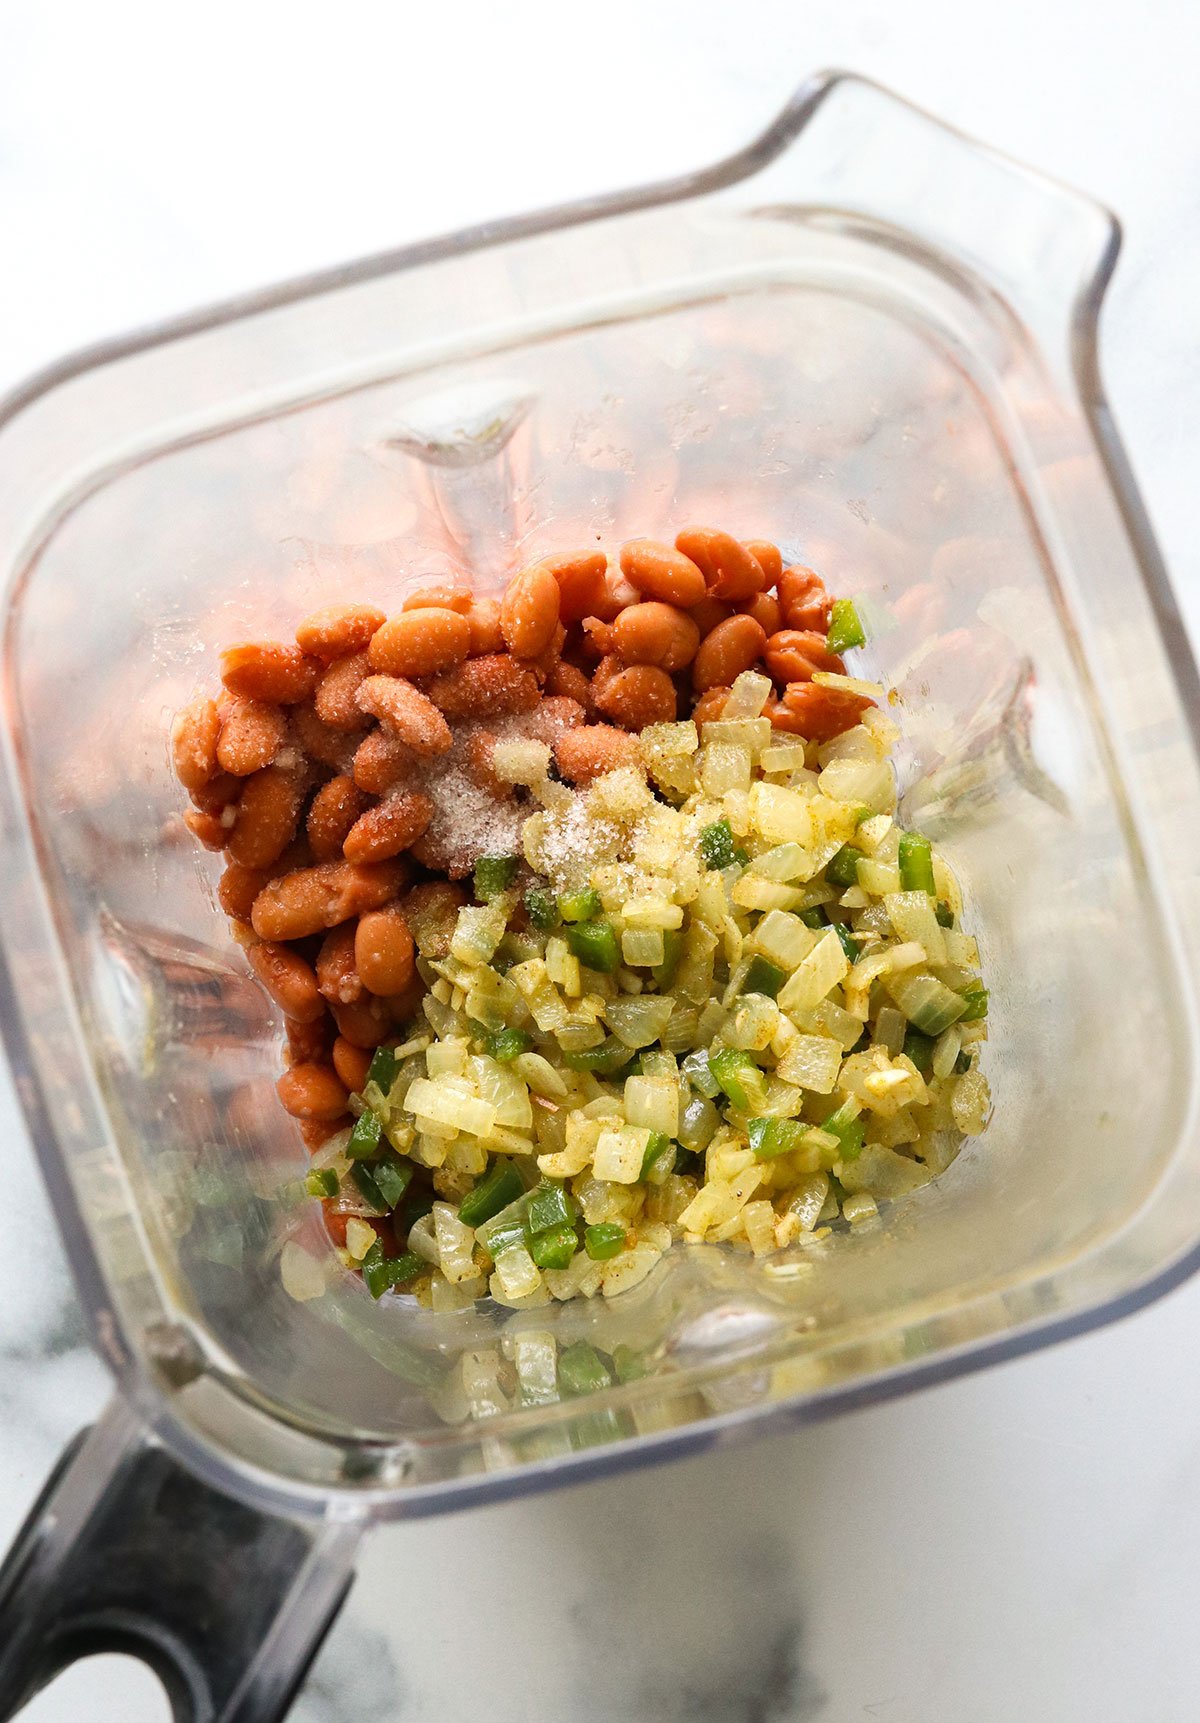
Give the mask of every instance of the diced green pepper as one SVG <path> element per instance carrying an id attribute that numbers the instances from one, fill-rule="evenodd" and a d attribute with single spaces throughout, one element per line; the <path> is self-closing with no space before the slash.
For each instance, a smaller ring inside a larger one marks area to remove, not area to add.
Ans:
<path id="1" fill-rule="evenodd" d="M 410 1281 L 429 1266 L 413 1252 L 406 1252 L 394 1257 L 385 1257 L 378 1240 L 368 1251 L 361 1264 L 363 1280 L 373 1298 L 378 1299 L 386 1291 Z"/>
<path id="2" fill-rule="evenodd" d="M 596 1392 L 612 1384 L 613 1376 L 596 1349 L 584 1341 L 578 1341 L 560 1352 L 558 1363 L 558 1377 L 560 1388 L 567 1396 L 576 1397 Z"/>
<path id="3" fill-rule="evenodd" d="M 988 1010 L 988 990 L 981 984 L 976 983 L 964 989 L 961 996 L 966 1002 L 967 1007 L 959 1020 L 965 1022 L 978 1020 L 986 1017 Z"/>
<path id="4" fill-rule="evenodd" d="M 607 1260 L 617 1255 L 624 1246 L 626 1238 L 626 1229 L 618 1223 L 605 1222 L 585 1227 L 585 1249 L 590 1259 L 600 1261 Z"/>
<path id="5" fill-rule="evenodd" d="M 386 1213 L 389 1207 L 380 1190 L 371 1171 L 362 1162 L 357 1162 L 350 1168 L 350 1175 L 360 1194 L 378 1214 Z"/>
<path id="6" fill-rule="evenodd" d="M 630 1060 L 630 1050 L 615 1037 L 611 1036 L 597 1047 L 563 1052 L 562 1059 L 567 1068 L 579 1071 L 590 1071 L 598 1075 L 611 1075 L 624 1069 Z"/>
<path id="7" fill-rule="evenodd" d="M 721 1085 L 711 1068 L 710 1055 L 704 1051 L 698 1051 L 686 1056 L 682 1062 L 681 1069 L 697 1093 L 709 1099 L 715 1098 L 721 1092 Z"/>
<path id="8" fill-rule="evenodd" d="M 906 832 L 900 836 L 898 861 L 901 889 L 905 891 L 923 891 L 932 896 L 936 895 L 932 861 L 932 848 L 928 839 L 919 834 Z"/>
<path id="9" fill-rule="evenodd" d="M 339 1188 L 338 1176 L 332 1168 L 311 1169 L 305 1180 L 305 1191 L 311 1196 L 324 1199 L 336 1196 Z"/>
<path id="10" fill-rule="evenodd" d="M 743 990 L 748 993 L 756 993 L 775 998 L 786 978 L 786 972 L 757 953 L 751 960 L 743 985 Z"/>
<path id="11" fill-rule="evenodd" d="M 830 625 L 826 644 L 830 652 L 840 654 L 865 644 L 866 634 L 853 601 L 848 599 L 839 599 L 834 601 L 831 607 Z"/>
<path id="12" fill-rule="evenodd" d="M 616 934 L 607 920 L 588 920 L 567 925 L 566 936 L 569 949 L 587 967 L 604 974 L 611 974 L 618 968 L 620 955 Z"/>
<path id="13" fill-rule="evenodd" d="M 410 1191 L 405 1204 L 404 1217 L 405 1226 L 410 1227 L 431 1212 L 437 1197 L 431 1188 L 425 1187 L 417 1191 Z"/>
<path id="14" fill-rule="evenodd" d="M 540 1233 L 529 1242 L 529 1249 L 533 1262 L 541 1269 L 560 1270 L 568 1267 L 578 1248 L 578 1238 L 573 1226 L 564 1223 Z"/>
<path id="15" fill-rule="evenodd" d="M 844 888 L 848 888 L 857 884 L 857 866 L 859 861 L 865 859 L 864 851 L 853 845 L 846 844 L 839 849 L 826 866 L 826 876 L 829 881 Z"/>
<path id="16" fill-rule="evenodd" d="M 531 1237 L 561 1226 L 574 1224 L 578 1207 L 562 1182 L 546 1179 L 531 1194 L 526 1216 L 526 1226 Z"/>
<path id="17" fill-rule="evenodd" d="M 953 928 L 955 919 L 954 914 L 947 903 L 939 901 L 936 906 L 935 912 L 938 923 L 944 928 Z"/>
<path id="18" fill-rule="evenodd" d="M 570 923 L 588 922 L 597 917 L 601 908 L 601 902 L 598 892 L 590 887 L 579 891 L 561 894 L 558 899 L 558 909 L 563 921 Z"/>
<path id="19" fill-rule="evenodd" d="M 750 861 L 750 854 L 747 850 L 740 846 L 735 846 L 733 852 L 733 859 L 736 864 L 745 867 Z"/>
<path id="20" fill-rule="evenodd" d="M 642 1181 L 653 1177 L 653 1182 L 660 1182 L 673 1170 L 675 1158 L 675 1146 L 665 1133 L 656 1131 L 651 1133 L 646 1147 L 639 1176 Z"/>
<path id="21" fill-rule="evenodd" d="M 528 1244 L 523 1218 L 516 1216 L 496 1222 L 480 1240 L 494 1260 L 498 1260 L 507 1250 Z"/>
<path id="22" fill-rule="evenodd" d="M 865 1137 L 865 1126 L 861 1117 L 851 1115 L 852 1102 L 844 1103 L 821 1124 L 820 1128 L 838 1138 L 840 1158 L 844 1163 L 855 1160 L 861 1152 Z"/>
<path id="23" fill-rule="evenodd" d="M 756 1157 L 761 1160 L 770 1159 L 794 1151 L 802 1146 L 809 1127 L 800 1121 L 792 1119 L 758 1117 L 749 1120 L 747 1128 L 749 1143 Z"/>
<path id="24" fill-rule="evenodd" d="M 403 1199 L 415 1170 L 413 1163 L 402 1160 L 393 1154 L 372 1169 L 376 1186 L 389 1209 L 395 1209 Z"/>
<path id="25" fill-rule="evenodd" d="M 380 1046 L 373 1054 L 367 1076 L 367 1084 L 374 1083 L 386 1098 L 389 1093 L 399 1069 L 400 1063 L 393 1049 L 389 1047 Z"/>
<path id="26" fill-rule="evenodd" d="M 619 1343 L 614 1347 L 611 1355 L 618 1382 L 625 1383 L 644 1378 L 649 1372 L 643 1355 L 624 1343 Z"/>
<path id="27" fill-rule="evenodd" d="M 971 1055 L 962 1049 L 957 1056 L 954 1067 L 954 1073 L 959 1075 L 964 1074 L 971 1068 L 972 1060 Z"/>
<path id="28" fill-rule="evenodd" d="M 857 961 L 859 953 L 859 942 L 846 925 L 839 921 L 831 921 L 830 925 L 834 928 L 845 955 L 852 964 Z"/>
<path id="29" fill-rule="evenodd" d="M 351 1159 L 359 1160 L 367 1159 L 378 1150 L 382 1135 L 381 1121 L 372 1111 L 364 1111 L 355 1122 L 347 1147 L 347 1153 Z"/>
<path id="30" fill-rule="evenodd" d="M 526 1032 L 517 1028 L 504 1028 L 488 1033 L 485 1043 L 486 1051 L 493 1059 L 500 1063 L 509 1063 L 532 1047 L 532 1037 Z"/>
<path id="31" fill-rule="evenodd" d="M 704 827 L 699 834 L 699 847 L 702 859 L 709 869 L 721 870 L 734 864 L 736 857 L 732 831 L 728 819 L 722 819 Z"/>
<path id="32" fill-rule="evenodd" d="M 474 886 L 476 897 L 487 903 L 508 889 L 515 881 L 519 865 L 519 857 L 514 854 L 482 855 L 477 861 L 474 870 Z"/>
<path id="33" fill-rule="evenodd" d="M 902 1051 L 917 1069 L 923 1077 L 928 1077 L 931 1070 L 934 1038 L 910 1027 L 905 1034 Z"/>
<path id="34" fill-rule="evenodd" d="M 490 1172 L 463 1197 L 459 1210 L 459 1218 L 466 1227 L 478 1228 L 523 1194 L 524 1186 L 519 1173 L 510 1160 L 500 1160 L 495 1163 Z"/>
<path id="35" fill-rule="evenodd" d="M 653 967 L 651 973 L 655 983 L 660 992 L 667 992 L 673 980 L 683 954 L 684 936 L 683 928 L 663 930 L 663 940 L 664 956 L 662 963 Z"/>
<path id="36" fill-rule="evenodd" d="M 524 899 L 525 906 L 529 919 L 534 926 L 543 931 L 549 931 L 558 925 L 559 919 L 558 904 L 553 892 L 543 887 L 535 886 L 527 889 Z"/>
<path id="37" fill-rule="evenodd" d="M 827 920 L 821 907 L 814 907 L 800 912 L 800 919 L 804 925 L 814 930 L 823 930 L 827 924 Z"/>
<path id="38" fill-rule="evenodd" d="M 739 1111 L 750 1113 L 766 1105 L 765 1086 L 762 1071 L 748 1052 L 724 1048 L 709 1055 L 709 1068 L 724 1093 Z"/>

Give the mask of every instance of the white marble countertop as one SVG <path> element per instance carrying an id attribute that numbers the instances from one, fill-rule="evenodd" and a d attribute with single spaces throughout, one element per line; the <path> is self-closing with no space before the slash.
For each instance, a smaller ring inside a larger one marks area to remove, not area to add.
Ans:
<path id="1" fill-rule="evenodd" d="M 1200 443 L 1200 347 L 1197 343 L 1200 11 L 1191 0 L 1022 4 L 985 12 L 940 0 L 817 8 L 776 0 L 611 5 L 601 15 L 543 2 L 501 9 L 473 0 L 421 16 L 349 0 L 306 35 L 294 9 L 217 0 L 195 16 L 143 0 L 26 2 L 0 12 L 0 387 L 79 344 L 244 288 L 475 219 L 673 173 L 720 156 L 755 133 L 807 71 L 835 63 L 867 72 L 975 134 L 1099 196 L 1124 217 L 1127 245 L 1103 319 L 1104 367 L 1112 399 L 1194 635 L 1200 634 L 1200 542 L 1191 513 Z M 385 1530 L 369 1541 L 356 1587 L 293 1712 L 298 1723 L 452 1719 L 747 1723 L 1026 1723 L 1191 1723 L 1200 1708 L 1200 1382 L 1200 1280 L 1135 1318 L 1067 1346 L 799 1434 L 548 1497 Z M 14 1531 L 63 1442 L 103 1404 L 106 1378 L 87 1348 L 44 1195 L 6 1079 L 0 1089 L 4 1201 L 0 1229 L 0 1544 Z M 67 1676 L 28 1712 L 41 1723 L 166 1717 L 155 1679 L 119 1658 Z M 506 1594 L 490 1577 L 514 1549 L 528 1553 L 536 1583 Z"/>

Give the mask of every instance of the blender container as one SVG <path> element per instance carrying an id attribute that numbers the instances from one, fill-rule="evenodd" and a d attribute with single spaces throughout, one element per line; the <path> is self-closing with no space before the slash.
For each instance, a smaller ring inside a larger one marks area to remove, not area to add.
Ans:
<path id="1" fill-rule="evenodd" d="M 1200 1234 L 1200 1152 L 1196 1124 L 1197 673 L 1098 382 L 1096 323 L 1119 238 L 1106 210 L 981 148 L 870 83 L 837 74 L 809 81 L 757 143 L 716 167 L 672 183 L 471 230 L 239 302 L 64 364 L 9 400 L 0 420 L 0 554 L 5 590 L 0 860 L 4 1040 L 97 1346 L 117 1379 L 112 1409 L 63 1463 L 0 1574 L 0 1716 L 79 1649 L 122 1643 L 157 1662 L 183 1715 L 251 1723 L 281 1715 L 343 1593 L 365 1524 L 531 1489 L 796 1423 L 1033 1348 L 1132 1310 L 1194 1270 Z M 611 1301 L 435 1314 L 400 1296 L 378 1302 L 321 1251 L 299 1138 L 274 1097 L 281 1027 L 231 941 L 213 893 L 220 863 L 188 839 L 168 761 L 168 724 L 232 638 L 289 633 L 311 607 L 352 596 L 394 608 L 411 585 L 452 574 L 494 590 L 521 564 L 564 544 L 668 536 L 692 519 L 775 540 L 868 614 L 867 670 L 899 693 L 901 817 L 934 835 L 961 877 L 991 999 L 992 1123 L 932 1185 L 882 1204 L 879 1219 L 761 1264 L 718 1246 L 675 1249 L 639 1287 Z M 515 1397 L 503 1363 L 528 1329 L 637 1351 L 644 1374 L 582 1398 Z"/>

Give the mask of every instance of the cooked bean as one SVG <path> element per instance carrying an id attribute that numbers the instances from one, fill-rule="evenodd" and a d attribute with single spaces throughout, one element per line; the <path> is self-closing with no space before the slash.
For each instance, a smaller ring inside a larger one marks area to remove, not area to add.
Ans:
<path id="1" fill-rule="evenodd" d="M 589 616 L 582 622 L 582 633 L 580 643 L 583 652 L 588 658 L 599 659 L 613 652 L 613 624 L 595 616 Z"/>
<path id="2" fill-rule="evenodd" d="M 189 808 L 184 812 L 183 820 L 187 829 L 207 850 L 218 851 L 225 848 L 230 836 L 230 828 L 224 824 L 219 816 L 194 808 Z"/>
<path id="3" fill-rule="evenodd" d="M 715 686 L 729 686 L 738 675 L 747 670 L 760 658 L 766 644 L 766 637 L 761 625 L 751 616 L 740 614 L 728 618 L 717 626 L 702 642 L 692 668 L 693 685 L 699 692 Z"/>
<path id="4" fill-rule="evenodd" d="M 731 606 L 709 596 L 690 608 L 688 613 L 695 622 L 702 637 L 707 636 L 714 628 L 734 613 Z"/>
<path id="5" fill-rule="evenodd" d="M 366 1084 L 371 1058 L 370 1051 L 356 1047 L 339 1035 L 333 1043 L 332 1056 L 334 1067 L 340 1079 L 351 1094 L 360 1094 Z"/>
<path id="6" fill-rule="evenodd" d="M 229 862 L 225 869 L 218 884 L 217 893 L 219 903 L 228 916 L 245 921 L 250 919 L 254 902 L 268 881 L 266 870 L 252 869 L 235 862 Z"/>
<path id="7" fill-rule="evenodd" d="M 493 758 L 498 738 L 491 731 L 480 730 L 468 737 L 463 746 L 463 768 L 471 782 L 498 802 L 511 799 L 514 793 L 512 784 L 500 779 L 495 772 Z"/>
<path id="8" fill-rule="evenodd" d="M 355 733 L 329 725 L 318 716 L 313 701 L 304 701 L 291 710 L 292 732 L 296 745 L 313 759 L 342 773 L 350 771 L 357 739 Z"/>
<path id="9" fill-rule="evenodd" d="M 827 633 L 830 619 L 831 601 L 822 580 L 812 569 L 797 565 L 784 570 L 778 582 L 778 593 L 785 626 L 790 629 Z"/>
<path id="10" fill-rule="evenodd" d="M 323 940 L 316 960 L 315 983 L 322 997 L 332 1005 L 351 1005 L 363 996 L 363 983 L 357 971 L 355 960 L 355 924 L 349 921 L 332 929 Z"/>
<path id="11" fill-rule="evenodd" d="M 332 1067 L 316 1063 L 305 1063 L 294 1066 L 277 1081 L 276 1088 L 285 1110 L 295 1117 L 303 1119 L 334 1120 L 346 1111 L 348 1093 Z"/>
<path id="12" fill-rule="evenodd" d="M 744 613 L 752 616 L 763 628 L 768 637 L 779 631 L 782 621 L 782 611 L 778 600 L 769 592 L 760 592 L 741 607 Z"/>
<path id="13" fill-rule="evenodd" d="M 268 641 L 239 643 L 221 653 L 221 681 L 231 693 L 270 704 L 292 704 L 304 699 L 313 692 L 321 667 L 317 661 L 308 657 L 295 645 Z"/>
<path id="14" fill-rule="evenodd" d="M 447 609 L 461 615 L 467 615 L 473 603 L 473 595 L 469 589 L 445 584 L 436 584 L 417 588 L 404 597 L 401 608 L 403 612 L 432 607 Z"/>
<path id="15" fill-rule="evenodd" d="M 366 649 L 372 637 L 385 620 L 385 614 L 373 605 L 362 603 L 349 603 L 329 606 L 313 612 L 302 621 L 296 631 L 296 639 L 303 652 L 326 663 L 361 652 Z"/>
<path id="16" fill-rule="evenodd" d="M 500 622 L 500 605 L 498 599 L 486 597 L 473 600 L 467 618 L 470 634 L 470 656 L 477 656 L 502 652 L 505 645 Z"/>
<path id="17" fill-rule="evenodd" d="M 448 956 L 456 924 L 458 911 L 468 901 L 462 888 L 445 881 L 431 881 L 414 886 L 401 901 L 400 908 L 423 957 L 438 962 Z"/>
<path id="18" fill-rule="evenodd" d="M 322 1016 L 324 1009 L 312 967 L 301 956 L 284 945 L 273 942 L 262 942 L 248 949 L 247 960 L 259 981 L 284 1014 L 300 1023 L 313 1023 Z"/>
<path id="19" fill-rule="evenodd" d="M 434 805 L 428 796 L 417 792 L 397 791 L 359 817 L 345 839 L 343 849 L 347 860 L 356 863 L 385 861 L 407 850 L 427 829 L 433 817 Z"/>
<path id="20" fill-rule="evenodd" d="M 774 729 L 793 735 L 804 735 L 804 721 L 801 716 L 793 712 L 779 699 L 768 697 L 763 713 L 770 721 Z"/>
<path id="21" fill-rule="evenodd" d="M 285 1017 L 284 1023 L 285 1039 L 285 1062 L 288 1067 L 307 1062 L 328 1063 L 333 1039 L 333 1025 L 324 1004 L 318 997 L 319 1015 L 307 1023 Z"/>
<path id="22" fill-rule="evenodd" d="M 767 669 L 776 681 L 782 683 L 810 681 L 814 670 L 844 673 L 844 662 L 838 655 L 829 651 L 824 633 L 788 629 L 779 631 L 768 638 L 764 659 Z"/>
<path id="23" fill-rule="evenodd" d="M 415 1018 L 423 1019 L 422 1005 L 426 991 L 425 984 L 420 974 L 415 968 L 407 986 L 398 993 L 389 996 L 386 1003 L 394 1024 L 401 1029 Z"/>
<path id="24" fill-rule="evenodd" d="M 361 710 L 379 718 L 399 740 L 421 756 L 433 756 L 448 751 L 453 743 L 450 729 L 437 705 L 405 679 L 384 675 L 372 675 L 364 681 L 358 692 L 357 699 Z M 459 674 L 470 667 L 467 663 L 450 674 Z"/>
<path id="25" fill-rule="evenodd" d="M 431 679 L 428 688 L 429 697 L 445 716 L 451 718 L 489 718 L 529 711 L 539 703 L 540 692 L 535 674 L 529 667 L 506 654 L 496 653 L 473 658 Z"/>
<path id="26" fill-rule="evenodd" d="M 401 910 L 393 906 L 364 915 L 358 924 L 354 942 L 355 964 L 363 986 L 376 996 L 398 995 L 407 987 L 414 973 L 414 941 Z"/>
<path id="27" fill-rule="evenodd" d="M 327 725 L 341 731 L 360 731 L 364 724 L 363 713 L 357 702 L 358 691 L 370 672 L 368 654 L 364 651 L 335 661 L 319 680 L 314 697 L 316 715 Z"/>
<path id="28" fill-rule="evenodd" d="M 361 789 L 373 795 L 384 795 L 399 784 L 411 779 L 420 758 L 412 749 L 384 730 L 376 729 L 366 736 L 359 745 L 353 757 L 352 774 L 355 784 Z"/>
<path id="29" fill-rule="evenodd" d="M 716 686 L 710 688 L 699 696 L 692 713 L 693 720 L 697 725 L 721 719 L 726 699 L 731 691 L 728 686 Z"/>
<path id="30" fill-rule="evenodd" d="M 592 709 L 591 685 L 587 676 L 578 666 L 560 659 L 548 677 L 545 686 L 546 695 L 569 698 L 580 707 L 582 716 L 586 717 Z"/>
<path id="31" fill-rule="evenodd" d="M 553 574 L 544 566 L 534 565 L 514 577 L 509 583 L 500 604 L 500 623 L 505 642 L 514 658 L 536 659 L 551 642 L 560 619 L 559 585 Z"/>
<path id="32" fill-rule="evenodd" d="M 634 665 L 621 671 L 609 680 L 595 697 L 596 709 L 627 730 L 639 731 L 649 725 L 673 721 L 677 713 L 677 697 L 674 684 L 665 670 L 651 665 Z"/>
<path id="33" fill-rule="evenodd" d="M 287 730 L 286 716 L 281 708 L 254 700 L 234 697 L 223 714 L 217 753 L 218 761 L 225 771 L 237 776 L 247 776 L 270 765 L 284 742 Z"/>
<path id="34" fill-rule="evenodd" d="M 700 631 L 694 620 L 686 612 L 655 600 L 631 605 L 619 615 L 612 627 L 612 648 L 626 665 L 642 664 L 659 666 L 669 672 L 679 671 L 693 660 L 700 641 Z"/>
<path id="35" fill-rule="evenodd" d="M 763 571 L 751 552 L 740 542 L 727 533 L 713 528 L 691 527 L 683 529 L 676 537 L 676 548 L 697 565 L 704 575 L 709 595 L 721 601 L 736 602 L 746 600 L 763 587 Z"/>
<path id="36" fill-rule="evenodd" d="M 208 698 L 196 698 L 174 718 L 171 734 L 172 755 L 175 773 L 184 788 L 193 792 L 203 787 L 218 771 L 217 749 L 221 726 L 221 715 L 216 701 Z"/>
<path id="37" fill-rule="evenodd" d="M 596 606 L 604 604 L 608 556 L 601 550 L 585 550 L 555 555 L 542 559 L 536 566 L 547 570 L 554 577 L 559 589 L 561 619 L 567 623 L 579 621 L 586 615 L 596 613 Z"/>
<path id="38" fill-rule="evenodd" d="M 615 653 L 610 653 L 601 659 L 593 672 L 591 686 L 593 704 L 597 703 L 600 696 L 605 688 L 625 667 Z"/>
<path id="39" fill-rule="evenodd" d="M 405 610 L 384 623 L 373 637 L 368 652 L 369 663 L 374 671 L 405 678 L 421 678 L 451 667 L 465 659 L 470 647 L 470 627 L 467 616 L 449 608 L 431 606 Z"/>
<path id="40" fill-rule="evenodd" d="M 594 614 L 602 621 L 612 622 L 620 612 L 630 604 L 638 602 L 642 594 L 625 576 L 618 565 L 609 568 L 605 578 L 602 596 L 593 607 Z"/>
<path id="41" fill-rule="evenodd" d="M 230 773 L 220 772 L 205 785 L 190 793 L 191 801 L 203 812 L 219 816 L 240 797 L 244 780 Z"/>
<path id="42" fill-rule="evenodd" d="M 534 658 L 526 661 L 533 670 L 540 684 L 544 685 L 546 679 L 560 660 L 562 650 L 566 640 L 566 627 L 560 623 L 556 627 L 553 636 L 541 653 Z"/>
<path id="43" fill-rule="evenodd" d="M 755 558 L 763 574 L 763 588 L 775 587 L 781 575 L 783 566 L 781 553 L 778 547 L 770 541 L 758 539 L 745 541 L 745 549 Z"/>
<path id="44" fill-rule="evenodd" d="M 330 860 L 341 856 L 346 838 L 355 823 L 367 807 L 367 797 L 348 775 L 339 775 L 328 782 L 317 792 L 308 812 L 306 829 L 314 857 L 320 861 Z"/>
<path id="45" fill-rule="evenodd" d="M 333 1120 L 299 1119 L 295 1121 L 301 1138 L 310 1154 L 314 1154 L 342 1128 L 354 1122 L 348 1114 L 339 1119 Z M 345 1229 L 349 1216 L 338 1214 L 334 1217 L 340 1226 L 340 1246 L 345 1246 Z"/>
<path id="46" fill-rule="evenodd" d="M 254 903 L 251 918 L 255 932 L 263 939 L 286 940 L 302 938 L 318 933 L 371 909 L 379 908 L 402 890 L 408 873 L 403 862 L 391 861 L 373 865 L 352 865 L 346 862 L 328 862 L 297 869 L 268 882 Z"/>
<path id="47" fill-rule="evenodd" d="M 587 784 L 603 774 L 624 767 L 637 767 L 641 762 L 641 751 L 637 738 L 624 730 L 602 724 L 594 724 L 566 730 L 553 745 L 556 763 L 563 777 L 576 784 Z"/>
<path id="48" fill-rule="evenodd" d="M 620 566 L 630 584 L 645 596 L 685 608 L 695 605 L 704 598 L 706 590 L 704 574 L 690 558 L 670 546 L 648 539 L 634 539 L 621 547 Z"/>
<path id="49" fill-rule="evenodd" d="M 521 734 L 552 745 L 563 730 L 576 727 L 583 723 L 585 718 L 584 710 L 579 702 L 569 697 L 559 695 L 544 698 L 538 708 L 526 716 L 519 726 Z"/>
<path id="50" fill-rule="evenodd" d="M 783 693 L 783 704 L 802 726 L 800 733 L 810 740 L 828 741 L 855 725 L 863 712 L 875 702 L 867 698 L 807 681 L 790 684 Z"/>
<path id="51" fill-rule="evenodd" d="M 390 1012 L 384 1001 L 364 993 L 361 999 L 349 1004 L 335 1003 L 330 1006 L 340 1036 L 354 1046 L 364 1049 L 374 1049 L 391 1031 L 393 1026 Z"/>
<path id="52" fill-rule="evenodd" d="M 272 765 L 246 779 L 228 845 L 230 858 L 250 868 L 268 868 L 281 855 L 295 835 L 303 797 L 303 782 L 296 773 Z"/>

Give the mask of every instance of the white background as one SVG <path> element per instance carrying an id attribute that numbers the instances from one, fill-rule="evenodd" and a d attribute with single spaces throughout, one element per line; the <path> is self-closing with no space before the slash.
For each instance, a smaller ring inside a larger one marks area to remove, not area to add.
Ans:
<path id="1" fill-rule="evenodd" d="M 169 5 L 160 0 L 9 0 L 0 21 L 0 389 L 77 345 L 255 286 L 480 219 L 677 173 L 722 156 L 758 131 L 806 73 L 835 64 L 870 74 L 970 132 L 1092 193 L 1123 216 L 1127 244 L 1103 322 L 1103 372 L 1192 629 L 1200 628 L 1200 553 L 1193 506 L 1200 452 L 1200 14 L 1196 0 L 976 5 L 967 0 L 855 5 L 792 0 L 428 5 Z M 296 1714 L 307 1723 L 348 1717 L 525 1719 L 881 1720 L 885 1723 L 1191 1723 L 1200 1710 L 1200 1287 L 1097 1337 L 804 1435 L 553 1498 L 387 1532 L 368 1551 L 360 1584 Z M 33 1166 L 13 1115 L 0 1148 L 9 1216 L 0 1226 L 0 1533 L 13 1529 L 57 1446 L 103 1397 L 100 1371 L 79 1349 Z M 152 1680 L 114 1663 L 39 1701 L 40 1721 L 163 1716 Z M 497 1577 L 516 1561 L 527 1577 L 517 1590 Z"/>

